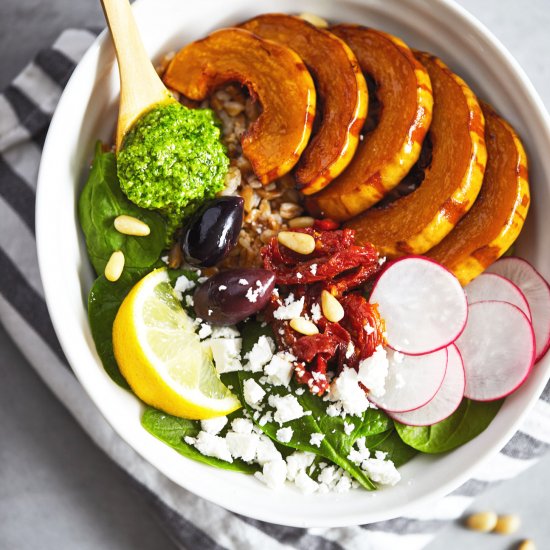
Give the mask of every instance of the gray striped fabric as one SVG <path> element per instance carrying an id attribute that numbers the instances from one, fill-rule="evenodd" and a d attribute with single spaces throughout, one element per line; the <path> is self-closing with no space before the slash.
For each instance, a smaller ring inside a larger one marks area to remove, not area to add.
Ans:
<path id="1" fill-rule="evenodd" d="M 59 97 L 75 65 L 95 37 L 93 33 L 82 30 L 67 30 L 51 48 L 42 52 L 15 80 L 0 97 L 0 217 L 2 224 L 0 235 L 0 320 L 49 388 L 55 393 L 90 436 L 135 482 L 160 517 L 175 542 L 182 548 L 199 548 L 207 550 L 245 549 L 364 550 L 412 550 L 424 547 L 447 522 L 460 516 L 473 499 L 490 484 L 515 476 L 532 464 L 545 452 L 550 441 L 550 387 L 546 389 L 521 429 L 498 455 L 485 464 L 471 480 L 439 502 L 416 510 L 407 517 L 362 526 L 330 529 L 303 529 L 274 525 L 233 514 L 194 495 L 175 485 L 142 459 L 118 437 L 95 408 L 72 373 L 57 341 L 45 304 L 37 266 L 34 229 L 34 202 L 38 164 L 49 121 Z"/>

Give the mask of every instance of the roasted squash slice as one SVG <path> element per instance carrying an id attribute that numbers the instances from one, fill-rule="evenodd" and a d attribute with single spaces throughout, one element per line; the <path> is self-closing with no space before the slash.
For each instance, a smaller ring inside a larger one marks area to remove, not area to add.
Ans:
<path id="1" fill-rule="evenodd" d="M 263 112 L 244 134 L 241 140 L 244 155 L 248 158 L 258 179 L 265 184 L 289 172 L 295 165 L 309 140 L 315 114 L 316 94 L 313 81 L 306 67 L 298 55 L 288 47 L 263 39 L 244 29 L 226 28 L 215 32 L 203 39 L 189 44 L 177 53 L 165 72 L 163 79 L 167 85 L 193 100 L 203 100 L 217 87 L 228 82 L 238 82 L 246 86 L 253 97 L 259 100 Z"/>
<path id="2" fill-rule="evenodd" d="M 425 173 L 424 180 L 416 190 L 384 207 L 371 209 L 345 224 L 357 231 L 357 240 L 362 243 L 369 242 L 374 244 L 382 254 L 392 257 L 408 254 L 423 254 L 442 240 L 472 206 L 480 190 L 485 169 L 487 155 L 484 137 L 484 117 L 476 97 L 462 79 L 453 73 L 437 58 L 420 52 L 417 57 L 427 67 L 433 88 L 434 98 L 433 118 L 426 145 L 431 141 L 432 151 L 431 163 Z"/>
<path id="3" fill-rule="evenodd" d="M 378 121 L 374 129 L 366 133 L 347 169 L 326 188 L 321 192 L 308 199 L 307 206 L 312 213 L 341 221 L 349 219 L 365 210 L 380 200 L 407 174 L 418 158 L 423 140 L 431 121 L 433 99 L 430 81 L 426 69 L 416 60 L 411 51 L 401 40 L 386 33 L 354 25 L 338 25 L 329 30 L 345 41 L 356 55 L 362 70 L 373 86 L 369 91 L 371 102 L 370 110 L 374 99 L 378 102 L 376 110 L 379 114 Z"/>
<path id="4" fill-rule="evenodd" d="M 476 201 L 471 209 L 444 240 L 426 254 L 444 265 L 455 274 L 463 285 L 467 284 L 501 256 L 513 243 L 521 231 L 528 211 L 530 200 L 526 154 L 521 142 L 512 127 L 494 112 L 488 104 L 482 104 L 486 124 L 485 133 L 488 159 L 482 188 Z"/>
<path id="5" fill-rule="evenodd" d="M 359 135 L 365 120 L 368 104 L 368 95 L 366 83 L 354 54 L 344 42 L 333 34 L 317 28 L 303 19 L 285 14 L 265 14 L 243 23 L 242 27 L 264 38 L 275 41 L 291 48 L 301 57 L 313 77 L 316 87 L 318 101 L 314 134 L 295 168 L 294 175 L 299 189 L 305 194 L 312 194 L 323 188 L 344 170 L 351 160 L 359 142 Z"/>

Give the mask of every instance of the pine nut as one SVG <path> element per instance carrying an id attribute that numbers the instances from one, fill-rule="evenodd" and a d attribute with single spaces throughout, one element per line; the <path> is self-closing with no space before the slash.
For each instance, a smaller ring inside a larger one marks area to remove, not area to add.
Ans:
<path id="1" fill-rule="evenodd" d="M 519 529 L 521 522 L 520 517 L 514 514 L 507 515 L 503 515 L 498 517 L 497 522 L 494 528 L 494 532 L 505 535 L 515 533 Z"/>
<path id="2" fill-rule="evenodd" d="M 521 542 L 517 548 L 517 550 L 536 550 L 536 547 L 533 541 L 526 539 Z"/>
<path id="3" fill-rule="evenodd" d="M 317 326 L 313 322 L 301 317 L 291 319 L 290 324 L 291 328 L 300 333 L 306 335 L 314 335 L 319 333 Z"/>
<path id="4" fill-rule="evenodd" d="M 340 321 L 344 316 L 344 310 L 342 306 L 338 300 L 329 292 L 327 290 L 323 290 L 321 297 L 321 301 L 322 309 L 324 315 L 328 321 L 336 323 Z"/>
<path id="5" fill-rule="evenodd" d="M 466 520 L 466 526 L 470 529 L 481 532 L 487 532 L 492 531 L 495 527 L 497 523 L 497 515 L 493 512 L 482 512 L 470 515 Z"/>
<path id="6" fill-rule="evenodd" d="M 279 243 L 300 254 L 307 255 L 311 253 L 315 250 L 315 241 L 313 237 L 307 234 L 288 231 L 283 231 L 278 234 L 278 239 Z"/>
<path id="7" fill-rule="evenodd" d="M 114 222 L 114 226 L 117 231 L 121 233 L 126 235 L 137 236 L 148 236 L 150 233 L 150 229 L 148 225 L 142 221 L 134 217 L 126 215 L 120 215 L 115 218 Z"/>
<path id="8" fill-rule="evenodd" d="M 298 217 L 288 220 L 288 224 L 290 228 L 303 228 L 312 227 L 314 223 L 314 218 L 307 216 Z"/>
<path id="9" fill-rule="evenodd" d="M 122 251 L 116 251 L 112 253 L 105 267 L 104 274 L 107 280 L 113 282 L 117 281 L 120 277 L 123 271 L 125 260 L 124 255 Z"/>
<path id="10" fill-rule="evenodd" d="M 315 14 L 309 13 L 302 13 L 299 17 L 317 27 L 322 28 L 326 28 L 328 27 L 328 23 L 326 20 Z"/>

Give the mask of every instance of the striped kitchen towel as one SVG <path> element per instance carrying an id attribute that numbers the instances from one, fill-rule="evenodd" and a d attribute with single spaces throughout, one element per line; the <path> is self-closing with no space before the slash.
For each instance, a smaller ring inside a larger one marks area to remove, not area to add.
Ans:
<path id="1" fill-rule="evenodd" d="M 0 321 L 47 385 L 57 396 L 99 447 L 128 473 L 160 516 L 173 540 L 183 549 L 263 549 L 295 548 L 313 550 L 412 550 L 422 548 L 434 538 L 438 530 L 463 513 L 475 496 L 490 484 L 516 475 L 531 465 L 545 452 L 550 439 L 550 386 L 543 394 L 521 429 L 498 455 L 488 462 L 476 476 L 436 505 L 426 506 L 405 517 L 363 526 L 328 529 L 301 529 L 270 524 L 234 514 L 200 498 L 174 484 L 146 462 L 116 435 L 92 403 L 68 366 L 53 330 L 45 304 L 38 269 L 35 244 L 34 201 L 41 150 L 53 111 L 73 68 L 95 37 L 93 33 L 83 30 L 68 30 L 62 34 L 53 47 L 39 53 L 34 62 L 21 73 L 0 97 L 0 216 L 2 227 L 0 234 Z"/>

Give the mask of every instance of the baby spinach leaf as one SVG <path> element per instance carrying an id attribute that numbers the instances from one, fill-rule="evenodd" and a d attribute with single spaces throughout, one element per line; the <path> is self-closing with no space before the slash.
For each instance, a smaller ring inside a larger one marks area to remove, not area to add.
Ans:
<path id="1" fill-rule="evenodd" d="M 111 378 L 120 386 L 129 389 L 128 384 L 120 372 L 113 353 L 112 330 L 115 317 L 122 302 L 131 289 L 149 270 L 145 269 L 133 269 L 125 268 L 120 278 L 115 282 L 110 282 L 102 275 L 95 281 L 90 291 L 88 299 L 88 314 L 90 326 L 96 349 L 105 369 Z"/>
<path id="2" fill-rule="evenodd" d="M 396 467 L 403 465 L 415 456 L 419 452 L 402 441 L 396 430 L 393 428 L 385 432 L 378 434 L 365 437 L 365 445 L 371 452 L 378 451 L 382 451 L 387 453 L 387 459 L 391 460 Z"/>
<path id="3" fill-rule="evenodd" d="M 201 430 L 201 426 L 200 421 L 185 419 L 173 416 L 153 408 L 147 407 L 142 417 L 141 422 L 144 428 L 160 440 L 167 444 L 185 457 L 220 468 L 250 474 L 260 470 L 259 466 L 253 464 L 249 464 L 237 458 L 231 463 L 213 457 L 209 457 L 202 454 L 192 445 L 186 443 L 185 437 L 196 437 Z M 236 417 L 234 412 L 229 418 L 229 422 Z"/>
<path id="4" fill-rule="evenodd" d="M 130 201 L 121 190 L 118 179 L 115 154 L 111 152 L 103 152 L 98 142 L 91 170 L 79 200 L 79 215 L 81 226 L 85 236 L 89 257 L 97 274 L 103 273 L 105 266 L 113 251 L 121 250 L 125 257 L 125 268 L 142 268 L 151 267 L 159 258 L 166 242 L 166 223 L 160 214 L 139 207 Z M 140 237 L 124 235 L 116 230 L 114 226 L 115 217 L 123 214 L 129 215 L 144 221 L 151 229 L 150 235 Z"/>
<path id="5" fill-rule="evenodd" d="M 396 429 L 401 439 L 408 445 L 421 452 L 433 454 L 449 451 L 467 443 L 486 429 L 498 412 L 503 401 L 481 402 L 464 399 L 458 409 L 446 419 L 431 426 L 419 427 L 409 426 L 395 422 Z"/>

